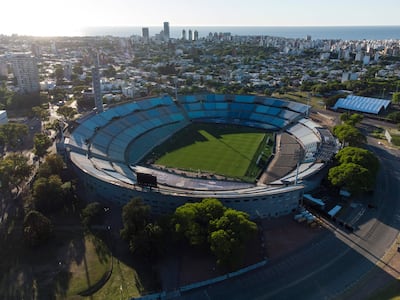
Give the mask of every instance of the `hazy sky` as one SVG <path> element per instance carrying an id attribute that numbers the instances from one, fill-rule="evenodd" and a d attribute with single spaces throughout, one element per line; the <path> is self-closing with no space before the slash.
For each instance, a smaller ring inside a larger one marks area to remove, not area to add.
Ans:
<path id="1" fill-rule="evenodd" d="M 371 25 L 400 25 L 400 0 L 377 1 L 373 0 L 223 0 L 103 0 L 1 0 L 0 33 L 8 34 L 12 33 L 42 35 L 64 35 L 79 34 L 79 29 L 88 26 L 161 26 L 164 21 L 169 21 L 171 26 L 187 25 L 206 26 L 299 26 Z"/>

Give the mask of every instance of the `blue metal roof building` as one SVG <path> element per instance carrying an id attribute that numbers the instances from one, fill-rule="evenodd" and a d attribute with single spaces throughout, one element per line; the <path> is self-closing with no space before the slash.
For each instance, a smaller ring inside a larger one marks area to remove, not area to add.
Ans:
<path id="1" fill-rule="evenodd" d="M 364 97 L 360 96 L 350 95 L 345 98 L 340 98 L 333 107 L 334 110 L 341 109 L 373 114 L 379 114 L 383 109 L 387 109 L 391 102 L 391 100 L 386 100 L 375 98 Z"/>

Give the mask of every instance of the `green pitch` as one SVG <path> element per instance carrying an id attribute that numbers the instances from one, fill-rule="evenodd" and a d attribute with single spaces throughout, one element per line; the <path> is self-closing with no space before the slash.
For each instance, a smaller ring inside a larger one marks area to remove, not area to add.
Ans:
<path id="1" fill-rule="evenodd" d="M 266 155 L 269 157 L 272 146 L 267 146 L 266 142 L 268 134 L 264 131 L 257 129 L 231 125 L 225 125 L 201 123 L 194 123 L 176 134 L 165 143 L 154 149 L 152 157 L 156 164 L 196 172 L 200 170 L 230 177 L 240 178 L 246 180 L 253 180 L 257 177 L 260 170 L 256 163 L 257 159 L 261 152 L 270 152 Z"/>

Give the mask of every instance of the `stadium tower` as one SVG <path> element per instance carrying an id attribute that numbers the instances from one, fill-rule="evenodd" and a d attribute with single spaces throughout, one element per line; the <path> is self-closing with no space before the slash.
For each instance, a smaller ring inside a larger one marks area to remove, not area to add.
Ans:
<path id="1" fill-rule="evenodd" d="M 94 61 L 94 66 L 92 69 L 92 78 L 93 90 L 94 94 L 95 108 L 96 108 L 98 113 L 103 112 L 103 106 L 101 90 L 100 78 L 99 69 L 99 56 L 97 51 L 96 53 L 93 57 Z"/>

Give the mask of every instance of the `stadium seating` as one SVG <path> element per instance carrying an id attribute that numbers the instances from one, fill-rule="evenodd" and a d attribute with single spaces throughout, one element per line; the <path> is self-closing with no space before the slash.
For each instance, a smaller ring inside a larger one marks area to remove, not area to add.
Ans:
<path id="1" fill-rule="evenodd" d="M 290 102 L 283 100 L 250 95 L 228 95 L 207 94 L 203 95 L 187 95 L 178 97 L 178 106 L 169 95 L 141 100 L 112 107 L 105 111 L 82 120 L 81 124 L 75 129 L 68 139 L 69 149 L 76 154 L 74 158 L 81 163 L 85 160 L 84 166 L 88 169 L 88 162 L 92 166 L 90 170 L 108 177 L 126 182 L 133 182 L 135 177 L 126 164 L 135 164 L 150 150 L 158 143 L 187 125 L 190 120 L 199 120 L 220 123 L 231 123 L 260 128 L 273 131 L 285 128 L 301 118 L 308 109 L 306 105 Z M 319 141 L 317 137 L 318 131 L 305 118 L 302 123 L 293 126 L 288 131 L 299 139 L 306 151 L 306 156 L 309 158 L 315 154 Z M 123 181 L 121 177 L 128 178 Z"/>

